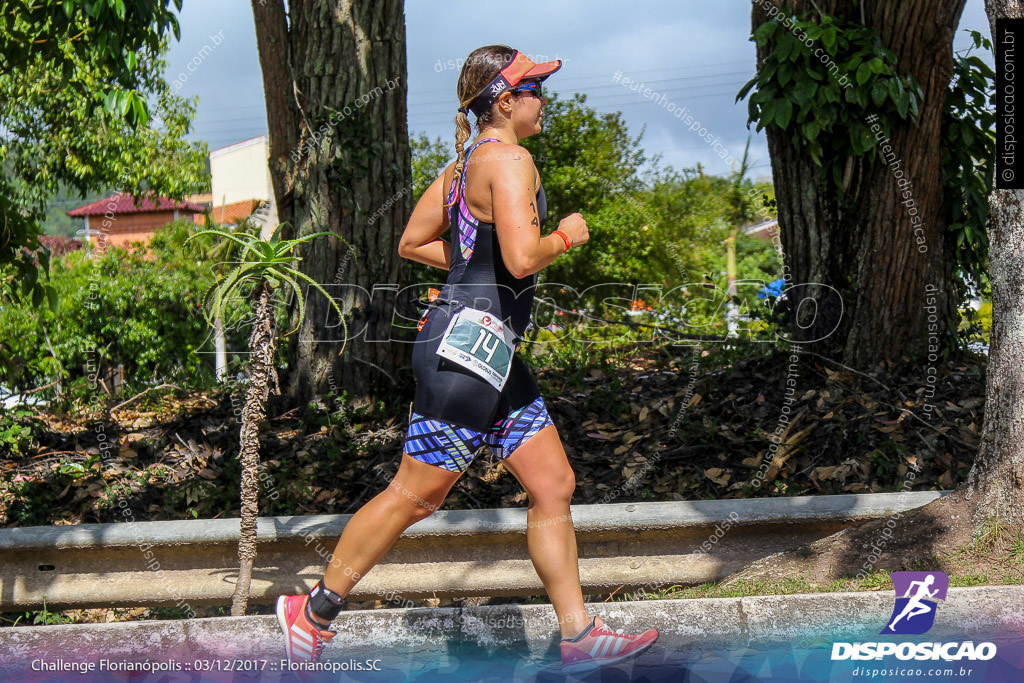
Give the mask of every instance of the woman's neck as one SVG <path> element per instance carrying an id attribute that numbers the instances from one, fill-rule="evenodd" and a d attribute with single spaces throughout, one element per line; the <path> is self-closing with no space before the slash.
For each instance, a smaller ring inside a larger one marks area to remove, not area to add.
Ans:
<path id="1" fill-rule="evenodd" d="M 519 139 L 511 128 L 488 126 L 479 132 L 478 140 L 490 137 L 495 138 L 507 144 L 519 144 Z"/>

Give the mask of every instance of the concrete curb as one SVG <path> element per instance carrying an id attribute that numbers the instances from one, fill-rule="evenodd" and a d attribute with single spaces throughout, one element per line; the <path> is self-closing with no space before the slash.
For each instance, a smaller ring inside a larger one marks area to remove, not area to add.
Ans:
<path id="1" fill-rule="evenodd" d="M 831 593 L 683 600 L 656 600 L 588 605 L 592 614 L 599 614 L 613 627 L 629 632 L 658 627 L 666 647 L 783 643 L 818 638 L 855 638 L 880 631 L 889 616 L 895 599 L 890 591 Z M 0 629 L 0 670 L 21 666 L 33 659 L 53 659 L 56 652 L 66 660 L 95 661 L 103 657 L 113 660 L 168 659 L 268 659 L 277 662 L 284 654 L 275 616 L 33 627 Z M 459 644 L 485 651 L 505 650 L 530 658 L 551 658 L 557 651 L 557 624 L 549 605 L 509 605 L 468 608 L 429 608 L 347 611 L 334 622 L 339 634 L 326 648 L 325 659 L 333 660 L 397 649 L 412 650 L 420 657 Z M 1024 633 L 1024 586 L 987 586 L 949 589 L 947 600 L 940 605 L 929 639 L 952 635 L 978 635 L 1003 630 Z"/>
<path id="2" fill-rule="evenodd" d="M 613 530 L 631 533 L 641 530 L 684 527 L 711 528 L 724 521 L 742 525 L 821 523 L 862 521 L 922 506 L 950 492 L 946 491 L 916 491 L 870 494 L 841 494 L 824 496 L 572 505 L 571 512 L 577 533 Z M 194 545 L 237 544 L 239 537 L 239 518 L 27 527 L 0 529 L 0 553 L 81 549 L 107 549 L 145 545 L 167 547 Z M 406 529 L 402 538 L 422 538 L 511 534 L 524 534 L 527 524 L 525 507 L 475 510 L 441 510 Z M 302 540 L 308 537 L 336 540 L 352 514 L 259 517 L 258 538 L 259 543 Z"/>
<path id="3" fill-rule="evenodd" d="M 804 545 L 858 523 L 925 505 L 946 493 L 924 491 L 782 498 L 606 504 L 572 506 L 584 594 L 603 595 L 646 587 L 695 584 L 720 580 L 752 562 Z M 0 611 L 51 609 L 135 606 L 225 604 L 230 601 L 238 571 L 237 551 L 239 519 L 101 524 L 0 530 Z M 399 595 L 402 599 L 544 594 L 525 543 L 526 508 L 440 512 L 410 527 L 377 566 L 354 589 L 352 600 Z M 349 515 L 270 517 L 259 519 L 259 546 L 250 589 L 251 603 L 272 602 L 277 596 L 308 590 L 319 578 Z"/>

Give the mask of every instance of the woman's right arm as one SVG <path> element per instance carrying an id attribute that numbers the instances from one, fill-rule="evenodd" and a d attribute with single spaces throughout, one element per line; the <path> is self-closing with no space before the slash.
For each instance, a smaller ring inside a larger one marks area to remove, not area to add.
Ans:
<path id="1" fill-rule="evenodd" d="M 447 212 L 444 207 L 443 185 L 447 173 L 442 173 L 426 190 L 415 207 L 399 243 L 398 252 L 401 257 L 439 268 L 448 270 L 450 261 L 450 243 L 439 238 L 448 228 Z"/>

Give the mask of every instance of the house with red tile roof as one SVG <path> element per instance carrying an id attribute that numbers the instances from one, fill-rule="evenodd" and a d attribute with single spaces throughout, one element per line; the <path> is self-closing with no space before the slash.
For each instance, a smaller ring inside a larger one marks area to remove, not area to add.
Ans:
<path id="1" fill-rule="evenodd" d="M 152 194 L 137 198 L 127 194 L 120 193 L 68 211 L 67 216 L 84 218 L 84 239 L 86 243 L 95 244 L 101 249 L 112 246 L 127 247 L 133 242 L 147 244 L 155 231 L 180 218 L 191 220 L 197 215 L 201 218 L 206 211 L 205 207 L 199 204 L 174 200 Z"/>
<path id="2" fill-rule="evenodd" d="M 115 195 L 69 211 L 68 216 L 85 218 L 84 234 L 86 242 L 96 242 L 103 235 L 105 244 L 125 247 L 132 242 L 148 243 L 154 231 L 179 218 L 184 218 L 203 226 L 207 214 L 215 224 L 229 225 L 249 218 L 261 225 L 261 234 L 266 240 L 278 225 L 277 214 L 268 163 L 269 144 L 267 135 L 262 135 L 210 151 L 211 192 L 188 196 L 184 202 L 176 202 L 164 197 L 149 196 L 136 202 L 128 195 Z"/>

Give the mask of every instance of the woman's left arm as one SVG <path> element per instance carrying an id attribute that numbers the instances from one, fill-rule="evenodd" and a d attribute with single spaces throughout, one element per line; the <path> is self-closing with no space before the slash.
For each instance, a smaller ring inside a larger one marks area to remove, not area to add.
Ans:
<path id="1" fill-rule="evenodd" d="M 450 261 L 450 244 L 439 237 L 448 229 L 448 220 L 443 193 L 444 179 L 446 174 L 442 173 L 426 190 L 415 207 L 399 243 L 398 252 L 401 257 L 439 268 L 448 270 Z"/>

